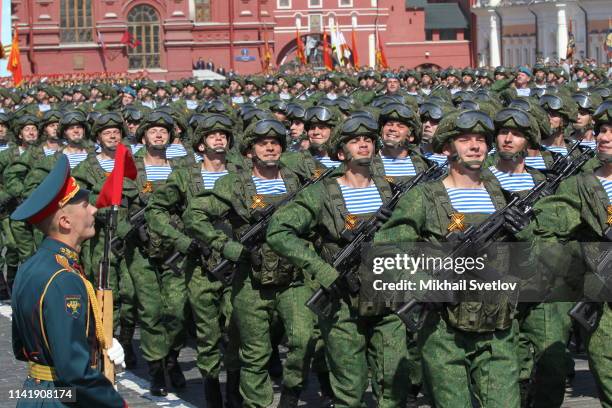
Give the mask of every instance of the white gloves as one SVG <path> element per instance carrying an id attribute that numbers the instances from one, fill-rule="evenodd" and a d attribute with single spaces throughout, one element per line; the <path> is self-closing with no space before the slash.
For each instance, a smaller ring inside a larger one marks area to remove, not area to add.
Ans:
<path id="1" fill-rule="evenodd" d="M 125 368 L 125 364 L 124 359 L 125 357 L 123 348 L 116 338 L 113 338 L 112 346 L 106 350 L 108 357 L 112 361 L 114 365 L 119 366 L 119 365 Z"/>

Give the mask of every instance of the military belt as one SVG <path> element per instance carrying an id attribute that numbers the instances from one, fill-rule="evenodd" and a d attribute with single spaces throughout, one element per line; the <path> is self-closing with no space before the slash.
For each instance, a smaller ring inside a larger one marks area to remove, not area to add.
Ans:
<path id="1" fill-rule="evenodd" d="M 36 363 L 29 361 L 29 370 L 28 375 L 35 379 L 47 381 L 53 381 L 57 380 L 57 375 L 56 375 L 54 367 L 52 367 Z"/>

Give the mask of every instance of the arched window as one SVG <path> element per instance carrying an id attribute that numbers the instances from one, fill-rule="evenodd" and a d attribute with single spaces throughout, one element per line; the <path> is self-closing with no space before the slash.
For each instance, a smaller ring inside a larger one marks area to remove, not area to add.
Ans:
<path id="1" fill-rule="evenodd" d="M 60 42 L 65 43 L 74 43 L 89 42 L 93 41 L 92 5 L 90 0 L 61 0 L 60 5 Z"/>
<path id="2" fill-rule="evenodd" d="M 160 26 L 159 17 L 155 9 L 147 5 L 137 5 L 128 14 L 128 30 L 138 44 L 136 48 L 128 48 L 129 64 L 129 69 L 160 68 Z"/>

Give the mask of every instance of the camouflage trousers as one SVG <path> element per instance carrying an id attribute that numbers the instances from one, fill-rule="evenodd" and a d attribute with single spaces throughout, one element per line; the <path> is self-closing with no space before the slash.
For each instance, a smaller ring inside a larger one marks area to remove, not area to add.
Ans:
<path id="1" fill-rule="evenodd" d="M 332 319 L 320 319 L 319 322 L 325 345 L 326 355 L 330 373 L 330 381 L 335 397 L 335 407 L 363 407 L 363 398 L 369 382 L 369 373 L 372 378 L 372 388 L 378 407 L 404 407 L 410 385 L 408 371 L 406 328 L 397 316 L 392 314 L 373 317 L 360 317 L 357 310 L 342 299 L 335 304 L 336 310 Z"/>
<path id="2" fill-rule="evenodd" d="M 185 270 L 182 293 L 186 293 L 187 297 L 177 298 L 175 302 L 169 301 L 169 306 L 176 311 L 173 315 L 182 316 L 180 312 L 188 302 L 191 308 L 196 330 L 196 342 L 197 358 L 196 363 L 203 377 L 218 378 L 222 359 L 221 354 L 221 347 L 224 332 L 228 341 L 225 345 L 224 366 L 227 371 L 236 371 L 240 368 L 238 355 L 239 335 L 236 324 L 232 317 L 231 287 L 224 288 L 219 281 L 211 279 L 201 266 L 196 266 L 190 258 L 185 266 Z M 180 317 L 176 317 L 177 323 L 184 326 L 186 322 L 178 322 Z"/>
<path id="3" fill-rule="evenodd" d="M 531 399 L 536 407 L 560 407 L 564 400 L 566 379 L 572 369 L 573 361 L 566 347 L 572 322 L 567 314 L 572 305 L 568 303 L 551 303 L 539 304 L 529 310 L 525 318 L 520 322 L 519 339 L 520 380 L 529 380 L 533 374 L 533 382 L 530 388 Z"/>
<path id="4" fill-rule="evenodd" d="M 608 303 L 603 305 L 603 314 L 600 320 L 597 328 L 591 335 L 587 343 L 587 347 L 589 358 L 589 366 L 595 378 L 599 396 L 601 403 L 604 408 L 612 408 L 612 353 L 611 349 L 612 343 L 612 306 Z"/>
<path id="5" fill-rule="evenodd" d="M 169 270 L 165 270 L 158 261 L 151 259 L 144 254 L 139 247 L 128 244 L 126 250 L 126 260 L 129 273 L 134 287 L 138 320 L 140 324 L 141 344 L 140 344 L 143 357 L 146 361 L 154 361 L 164 359 L 172 349 L 178 351 L 183 345 L 185 338 L 184 328 L 180 322 L 184 322 L 184 311 L 168 305 L 168 300 L 185 304 L 181 299 L 186 295 L 181 291 L 184 287 L 181 277 L 177 277 Z M 173 313 L 177 313 L 181 316 L 175 317 Z"/>
<path id="6" fill-rule="evenodd" d="M 251 277 L 239 277 L 234 282 L 232 290 L 232 300 L 234 312 L 240 335 L 240 392 L 244 399 L 244 407 L 266 407 L 273 403 L 273 388 L 268 372 L 268 364 L 272 351 L 270 332 L 275 312 L 282 321 L 287 338 L 287 356 L 283 369 L 283 387 L 294 389 L 303 389 L 308 375 L 310 358 L 314 349 L 313 331 L 315 317 L 304 305 L 313 292 L 310 288 L 297 282 L 287 287 L 262 286 L 252 283 Z"/>
<path id="7" fill-rule="evenodd" d="M 0 273 L 3 273 L 5 264 L 7 268 L 7 272 L 6 281 L 10 286 L 14 280 L 19 263 L 19 258 L 16 244 L 10 225 L 9 217 L 5 217 L 0 223 Z M 3 256 L 1 253 L 4 247 L 6 248 L 6 252 Z"/>
<path id="8" fill-rule="evenodd" d="M 422 360 L 424 386 L 433 406 L 440 408 L 472 408 L 472 397 L 475 397 L 483 408 L 520 408 L 519 369 L 517 355 L 517 322 L 509 329 L 486 333 L 465 332 L 451 327 L 440 313 L 429 313 L 424 326 L 418 337 Z"/>

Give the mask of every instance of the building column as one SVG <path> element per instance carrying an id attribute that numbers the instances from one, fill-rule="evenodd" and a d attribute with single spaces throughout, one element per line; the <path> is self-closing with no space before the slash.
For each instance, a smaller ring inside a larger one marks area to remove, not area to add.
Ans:
<path id="1" fill-rule="evenodd" d="M 368 51 L 369 63 L 370 67 L 375 67 L 376 65 L 376 41 L 375 34 L 369 34 L 368 37 Z"/>
<path id="2" fill-rule="evenodd" d="M 556 4 L 557 10 L 557 54 L 560 60 L 561 58 L 565 59 L 566 57 L 567 48 L 568 42 L 568 31 L 566 19 L 566 4 L 562 3 L 560 4 Z"/>
<path id="3" fill-rule="evenodd" d="M 494 10 L 489 10 L 489 25 L 490 29 L 489 42 L 489 62 L 490 66 L 495 67 L 501 65 L 499 38 L 500 38 L 498 24 L 498 19 L 496 14 Z"/>

